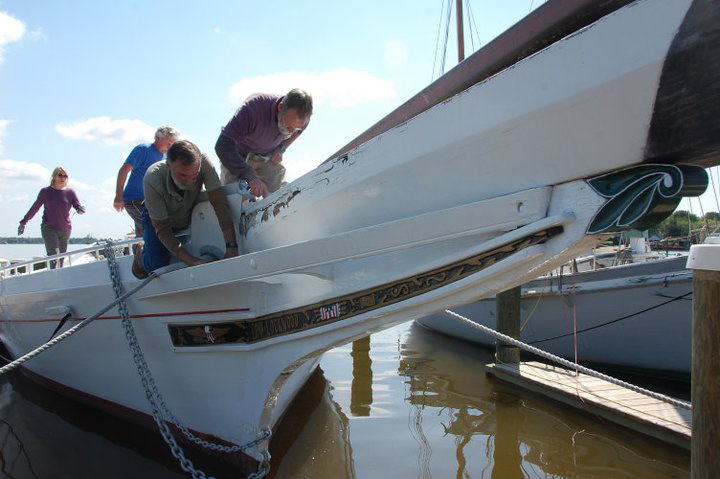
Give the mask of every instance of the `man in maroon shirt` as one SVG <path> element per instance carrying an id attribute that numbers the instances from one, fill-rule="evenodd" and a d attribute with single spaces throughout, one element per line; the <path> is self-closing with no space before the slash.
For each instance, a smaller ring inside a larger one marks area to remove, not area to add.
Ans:
<path id="1" fill-rule="evenodd" d="M 301 133 L 308 125 L 312 112 L 312 97 L 302 89 L 294 89 L 283 96 L 259 93 L 249 96 L 222 130 L 215 146 L 215 150 L 221 162 L 221 183 L 226 184 L 241 180 L 247 181 L 253 194 L 259 197 L 275 191 L 281 186 L 286 171 L 282 164 L 282 156 L 286 149 Z"/>

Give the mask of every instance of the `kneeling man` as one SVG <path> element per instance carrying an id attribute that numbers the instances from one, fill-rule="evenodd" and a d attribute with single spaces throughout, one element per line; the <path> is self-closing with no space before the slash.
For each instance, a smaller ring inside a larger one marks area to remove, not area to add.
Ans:
<path id="1" fill-rule="evenodd" d="M 175 236 L 175 232 L 190 226 L 193 207 L 198 203 L 198 196 L 204 184 L 209 200 L 215 211 L 226 242 L 226 258 L 236 256 L 238 252 L 234 228 L 228 203 L 218 176 L 212 165 L 204 154 L 190 141 L 182 140 L 174 143 L 167 152 L 167 161 L 153 164 L 148 170 L 143 181 L 146 211 L 142 215 L 144 248 L 134 248 L 135 256 L 132 269 L 133 274 L 140 279 L 147 277 L 148 273 L 169 264 L 171 253 L 189 266 L 201 264 L 203 260 L 193 256 L 183 249 L 180 242 Z"/>

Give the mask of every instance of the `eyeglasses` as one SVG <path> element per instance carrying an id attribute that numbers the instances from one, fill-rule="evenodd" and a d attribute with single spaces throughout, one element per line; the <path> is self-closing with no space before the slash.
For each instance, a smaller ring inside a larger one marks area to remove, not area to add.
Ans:
<path id="1" fill-rule="evenodd" d="M 56 175 L 57 177 L 62 178 L 67 178 L 68 176 L 68 175 L 60 173 Z"/>

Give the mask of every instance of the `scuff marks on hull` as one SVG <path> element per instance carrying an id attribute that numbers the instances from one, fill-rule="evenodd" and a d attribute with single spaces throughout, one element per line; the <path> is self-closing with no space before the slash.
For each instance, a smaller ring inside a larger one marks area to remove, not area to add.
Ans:
<path id="1" fill-rule="evenodd" d="M 286 193 L 275 201 L 264 207 L 247 213 L 243 213 L 242 218 L 242 226 L 241 235 L 246 236 L 248 231 L 259 223 L 269 220 L 271 216 L 277 216 L 285 208 L 287 208 L 290 203 L 295 197 L 301 193 L 301 189 L 296 189 Z"/>

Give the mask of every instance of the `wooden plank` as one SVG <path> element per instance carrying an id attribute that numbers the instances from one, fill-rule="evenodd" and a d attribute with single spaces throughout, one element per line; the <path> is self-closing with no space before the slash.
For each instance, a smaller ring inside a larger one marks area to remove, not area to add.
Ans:
<path id="1" fill-rule="evenodd" d="M 603 380 L 558 367 L 536 362 L 522 362 L 518 365 L 501 364 L 488 366 L 488 373 L 500 379 L 597 415 L 615 423 L 671 444 L 690 450 L 692 415 L 691 411 L 673 406 L 664 402 Z"/>

